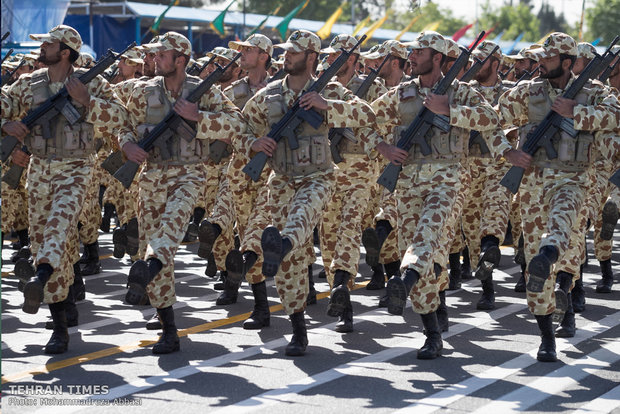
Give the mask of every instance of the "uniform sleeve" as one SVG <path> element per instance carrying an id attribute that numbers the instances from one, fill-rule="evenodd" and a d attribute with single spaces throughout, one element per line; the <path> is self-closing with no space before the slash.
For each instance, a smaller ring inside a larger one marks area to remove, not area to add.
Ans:
<path id="1" fill-rule="evenodd" d="M 130 142 L 137 143 L 137 126 L 144 123 L 147 103 L 145 98 L 146 92 L 142 84 L 134 88 L 129 96 L 126 105 L 126 120 L 120 128 L 119 137 L 119 144 L 122 149 L 126 143 Z"/>
<path id="2" fill-rule="evenodd" d="M 497 114 L 483 96 L 469 85 L 464 83 L 460 83 L 453 100 L 450 104 L 450 125 L 468 130 L 489 131 L 499 128 L 499 120 Z"/>
<path id="3" fill-rule="evenodd" d="M 1 108 L 2 114 L 1 125 L 3 126 L 6 122 L 11 121 L 18 120 L 24 117 L 29 109 L 32 101 L 32 93 L 30 87 L 30 75 L 22 76 L 6 89 L 3 89 L 1 95 L 2 103 Z"/>
<path id="4" fill-rule="evenodd" d="M 245 124 L 240 111 L 218 88 L 212 88 L 209 92 L 203 95 L 199 106 L 200 118 L 197 124 L 197 133 L 196 138 L 201 139 L 221 139 L 219 140 L 233 139 L 235 135 L 241 134 L 245 132 Z"/>
<path id="5" fill-rule="evenodd" d="M 574 119 L 574 127 L 576 130 L 589 131 L 612 131 L 618 128 L 620 116 L 620 104 L 617 97 L 606 88 L 601 85 L 593 88 L 595 90 L 592 105 L 576 105 L 573 111 Z"/>
<path id="6" fill-rule="evenodd" d="M 328 104 L 326 123 L 330 128 L 361 127 L 374 127 L 375 123 L 375 114 L 370 105 L 356 96 L 350 91 L 338 83 L 331 83 L 324 90 L 323 95 Z"/>
<path id="7" fill-rule="evenodd" d="M 269 131 L 269 125 L 264 103 L 264 96 L 262 93 L 258 93 L 248 100 L 243 109 L 243 114 L 247 122 L 248 128 L 245 134 L 241 134 L 233 139 L 233 147 L 237 150 L 245 154 L 249 157 L 252 152 L 251 147 L 258 138 L 266 135 Z"/>
<path id="8" fill-rule="evenodd" d="M 525 125 L 528 121 L 529 114 L 528 101 L 528 91 L 527 82 L 517 86 L 505 92 L 499 99 L 497 108 L 500 118 L 504 124 L 503 126 L 506 127 L 514 126 L 519 127 Z"/>
<path id="9" fill-rule="evenodd" d="M 495 160 L 500 161 L 502 157 L 504 157 L 507 152 L 514 149 L 508 140 L 503 130 L 499 128 L 493 130 L 485 131 L 481 132 L 481 135 Z"/>
<path id="10" fill-rule="evenodd" d="M 376 115 L 377 132 L 384 137 L 389 135 L 396 126 L 400 125 L 400 114 L 398 110 L 399 103 L 398 92 L 399 88 L 393 88 L 372 102 L 371 106 Z"/>
<path id="11" fill-rule="evenodd" d="M 98 76 L 87 84 L 90 95 L 90 101 L 87 115 L 85 121 L 90 123 L 97 127 L 104 127 L 111 131 L 118 130 L 124 123 L 127 116 L 126 109 L 107 81 L 100 76 Z"/>

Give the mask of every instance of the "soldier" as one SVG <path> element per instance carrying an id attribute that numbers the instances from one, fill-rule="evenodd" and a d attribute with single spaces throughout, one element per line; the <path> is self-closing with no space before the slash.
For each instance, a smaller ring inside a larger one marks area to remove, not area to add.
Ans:
<path id="1" fill-rule="evenodd" d="M 173 265 L 175 254 L 185 232 L 185 227 L 204 181 L 202 164 L 208 154 L 208 139 L 226 139 L 241 131 L 241 117 L 239 112 L 217 88 L 212 88 L 201 97 L 198 103 L 191 103 L 184 98 L 199 84 L 200 78 L 186 75 L 185 70 L 191 54 L 191 45 L 185 36 L 174 32 L 169 32 L 159 38 L 159 42 L 149 46 L 158 50 L 155 59 L 157 77 L 136 85 L 127 103 L 130 120 L 121 130 L 119 142 L 123 151 L 129 160 L 139 164 L 147 160 L 139 180 L 139 227 L 148 243 L 144 260 L 138 260 L 131 267 L 128 280 L 129 289 L 126 296 L 127 302 L 134 305 L 146 302 L 145 292 L 152 306 L 156 308 L 163 327 L 163 334 L 153 348 L 155 354 L 171 353 L 180 349 L 172 306 L 175 302 Z M 171 159 L 164 160 L 158 148 L 146 152 L 136 144 L 138 132 L 145 130 L 162 121 L 168 112 L 172 109 L 183 118 L 196 123 L 196 137 L 188 141 L 176 134 L 171 137 L 169 143 Z"/>
<path id="2" fill-rule="evenodd" d="M 353 311 L 349 296 L 349 289 L 353 287 L 360 257 L 361 226 L 362 214 L 370 196 L 370 188 L 367 183 L 375 182 L 377 175 L 377 168 L 375 146 L 380 142 L 377 137 L 372 141 L 360 130 L 345 130 L 343 138 L 337 149 L 343 159 L 335 173 L 335 190 L 323 213 L 320 228 L 320 246 L 327 279 L 332 289 L 327 311 L 328 315 L 341 318 L 335 329 L 339 332 L 349 332 L 353 330 Z M 355 93 L 366 79 L 354 75 L 359 54 L 356 50 L 349 58 L 336 75 L 336 80 Z M 349 50 L 356 44 L 355 38 L 348 35 L 337 35 L 327 48 L 320 51 L 327 54 L 327 64 L 331 64 L 339 55 L 342 49 Z M 388 90 L 376 79 L 366 94 L 360 98 L 369 101 L 373 101 Z M 384 282 L 383 272 L 380 272 L 380 281 Z"/>
<path id="3" fill-rule="evenodd" d="M 78 57 L 82 41 L 77 31 L 69 26 L 59 25 L 46 34 L 30 35 L 35 40 L 42 41 L 40 60 L 49 67 L 36 71 L 19 79 L 2 97 L 3 105 L 2 129 L 8 135 L 12 135 L 25 142 L 32 154 L 30 158 L 28 176 L 30 233 L 36 273 L 25 285 L 23 310 L 27 313 L 36 313 L 42 300 L 49 304 L 55 330 L 45 349 L 46 353 L 66 353 L 69 341 L 65 303 L 73 278 L 73 253 L 67 250 L 68 240 L 76 231 L 79 212 L 84 199 L 92 168 L 92 155 L 94 151 L 93 127 L 104 126 L 117 129 L 126 117 L 125 111 L 107 82 L 98 76 L 85 86 L 73 75 L 75 71 L 72 65 Z M 42 137 L 41 126 L 36 126 L 31 132 L 20 121 L 7 121 L 23 117 L 29 109 L 34 109 L 64 86 L 68 89 L 72 104 L 83 117 L 71 126 L 61 114 L 52 120 L 52 137 L 47 140 Z M 14 161 L 23 166 L 26 158 L 23 152 L 15 150 Z"/>
<path id="4" fill-rule="evenodd" d="M 483 293 L 476 306 L 478 310 L 491 310 L 495 308 L 495 301 L 493 281 L 493 271 L 499 264 L 501 257 L 500 246 L 503 242 L 508 222 L 512 196 L 508 189 L 499 184 L 510 167 L 504 160 L 494 161 L 492 155 L 480 142 L 469 142 L 469 154 L 468 158 L 471 176 L 463 214 L 463 228 L 471 256 L 477 264 L 475 276 L 482 282 Z M 470 85 L 482 95 L 492 106 L 496 105 L 500 96 L 514 85 L 509 82 L 505 83 L 499 78 L 498 67 L 503 55 L 498 48 L 482 67 Z M 472 55 L 482 61 L 498 46 L 489 41 L 482 41 Z M 515 146 L 516 142 L 510 144 Z"/>
<path id="5" fill-rule="evenodd" d="M 304 30 L 296 30 L 284 43 L 276 46 L 286 49 L 284 68 L 288 75 L 283 79 L 269 84 L 246 103 L 243 111 L 247 118 L 252 132 L 257 138 L 251 136 L 242 144 L 247 151 L 264 152 L 269 158 L 269 164 L 274 171 L 268 179 L 270 216 L 274 225 L 266 228 L 262 235 L 261 244 L 263 255 L 263 274 L 268 277 L 275 276 L 277 290 L 285 310 L 293 324 L 293 338 L 286 348 L 286 354 L 294 356 L 303 355 L 308 344 L 304 315 L 308 290 L 307 271 L 308 261 L 307 248 L 312 242 L 313 230 L 325 205 L 332 194 L 334 178 L 333 167 L 328 139 L 328 128 L 374 126 L 374 115 L 369 106 L 337 83 L 331 83 L 321 94 L 312 92 L 301 95 L 311 84 L 317 66 L 321 42 L 317 35 Z M 324 117 L 324 121 L 317 131 L 304 122 L 296 132 L 299 149 L 291 150 L 286 137 L 277 142 L 265 135 L 273 123 L 278 122 L 298 98 L 302 109 L 319 111 Z"/>
<path id="6" fill-rule="evenodd" d="M 547 159 L 546 151 L 539 147 L 532 160 L 533 168 L 525 173 L 521 187 L 521 209 L 525 242 L 525 255 L 528 265 L 526 274 L 528 307 L 536 318 L 542 339 L 537 356 L 538 360 L 548 362 L 557 360 L 552 318 L 557 306 L 563 312 L 567 306 L 567 296 L 572 286 L 574 275 L 558 274 L 559 292 L 553 292 L 556 279 L 553 265 L 564 257 L 567 250 L 572 229 L 578 226 L 578 214 L 584 202 L 588 180 L 586 172 L 590 162 L 590 149 L 594 131 L 610 131 L 617 127 L 620 107 L 616 98 L 608 93 L 600 83 L 590 82 L 580 91 L 575 100 L 568 99 L 561 96 L 573 79 L 571 68 L 577 56 L 576 42 L 568 35 L 556 32 L 551 34 L 541 47 L 530 51 L 539 57 L 540 77 L 531 81 L 522 82 L 499 99 L 499 110 L 506 124 L 520 127 L 520 147 L 524 144 L 526 135 L 541 122 L 551 109 L 572 122 L 577 134 L 575 138 L 563 131 L 551 141 L 558 154 L 555 160 Z"/>
<path id="7" fill-rule="evenodd" d="M 378 76 L 385 81 L 385 85 L 388 89 L 396 86 L 408 78 L 404 72 L 408 54 L 407 48 L 400 42 L 396 40 L 387 40 L 374 51 L 367 54 L 364 57 L 366 64 L 376 68 L 388 54 L 392 57 L 389 60 L 383 67 Z"/>
<path id="8" fill-rule="evenodd" d="M 413 49 L 410 57 L 413 73 L 417 78 L 399 85 L 371 104 L 377 115 L 377 124 L 384 135 L 392 135 L 391 142 L 396 142 L 401 131 L 410 124 L 423 105 L 436 114 L 450 116 L 450 133 L 434 128 L 429 144 L 433 152 L 425 157 L 414 147 L 410 153 L 392 145 L 388 157 L 389 161 L 403 165 L 395 192 L 398 202 L 398 222 L 400 251 L 404 254 L 401 265 L 402 279 L 396 276 L 387 281 L 388 311 L 393 314 L 402 314 L 409 293 L 416 313 L 421 314 L 427 339 L 424 345 L 418 352 L 418 359 L 433 359 L 440 355 L 443 347 L 436 311 L 440 303 L 436 267 L 433 262 L 447 221 L 462 185 L 462 177 L 467 174 L 463 162 L 467 152 L 465 145 L 469 129 L 473 125 L 484 131 L 496 131 L 499 126 L 497 115 L 479 94 L 465 84 L 454 81 L 446 95 L 435 95 L 430 91 L 442 78 L 441 68 L 446 51 L 445 39 L 437 32 L 422 32 L 416 40 L 410 44 Z M 520 154 L 503 141 L 492 143 L 488 140 L 489 147 L 497 147 L 496 151 L 515 162 L 521 162 Z"/>
<path id="9" fill-rule="evenodd" d="M 215 65 L 216 64 L 222 67 L 226 66 L 234 57 L 236 54 L 232 49 L 223 47 L 216 47 L 212 51 L 207 53 L 203 60 L 210 59 L 215 56 L 215 60 L 200 73 L 200 77 L 203 79 L 207 77 L 216 68 Z M 218 82 L 221 90 L 223 91 L 242 76 L 242 70 L 238 63 L 236 63 L 227 69 Z"/>

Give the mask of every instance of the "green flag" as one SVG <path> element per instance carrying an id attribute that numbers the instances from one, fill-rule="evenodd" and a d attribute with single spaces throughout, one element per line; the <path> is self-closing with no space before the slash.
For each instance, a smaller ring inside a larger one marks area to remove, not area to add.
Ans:
<path id="1" fill-rule="evenodd" d="M 254 34 L 263 29 L 264 26 L 269 17 L 277 15 L 281 7 L 282 6 L 278 6 L 275 10 L 264 18 L 259 24 L 259 25 L 254 28 L 248 35 L 248 37 Z"/>
<path id="2" fill-rule="evenodd" d="M 306 0 L 303 4 L 301 4 L 284 17 L 282 21 L 273 29 L 276 30 L 280 33 L 281 39 L 284 41 L 286 37 L 286 33 L 287 33 L 290 22 L 294 17 L 306 7 L 310 0 Z"/>
<path id="3" fill-rule="evenodd" d="M 226 14 L 228 10 L 236 1 L 237 0 L 233 0 L 210 24 L 211 28 L 215 31 L 221 36 L 225 36 L 224 19 Z"/>
<path id="4" fill-rule="evenodd" d="M 162 22 L 165 15 L 169 10 L 170 8 L 179 4 L 180 0 L 172 0 L 169 4 L 167 8 L 163 11 L 161 15 L 157 17 L 153 24 L 149 30 L 155 35 L 159 35 L 159 29 L 161 22 Z"/>

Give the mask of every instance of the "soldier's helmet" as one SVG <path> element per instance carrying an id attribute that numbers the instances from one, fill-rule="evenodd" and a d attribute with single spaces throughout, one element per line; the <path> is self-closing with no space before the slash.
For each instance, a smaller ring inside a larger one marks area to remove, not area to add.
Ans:
<path id="1" fill-rule="evenodd" d="M 175 50 L 187 56 L 191 56 L 192 50 L 191 44 L 187 38 L 181 34 L 173 31 L 170 31 L 159 37 L 158 41 L 155 43 L 151 43 L 144 45 L 150 48 L 157 49 L 160 51 Z"/>
<path id="2" fill-rule="evenodd" d="M 319 37 L 315 34 L 306 30 L 297 30 L 291 34 L 285 43 L 276 44 L 275 47 L 281 48 L 287 51 L 297 52 L 310 51 L 319 53 L 321 49 L 321 42 Z"/>
<path id="3" fill-rule="evenodd" d="M 339 52 L 343 49 L 347 51 L 351 49 L 357 44 L 357 40 L 352 36 L 345 34 L 340 34 L 334 37 L 327 48 L 321 50 L 321 53 L 335 53 Z M 355 49 L 354 54 L 360 54 L 359 49 Z"/>
<path id="4" fill-rule="evenodd" d="M 578 56 L 576 43 L 572 37 L 564 33 L 558 32 L 554 32 L 548 36 L 543 45 L 529 50 L 528 53 L 537 56 L 540 58 L 548 58 L 563 54 L 574 56 Z"/>
<path id="5" fill-rule="evenodd" d="M 218 46 L 211 51 L 206 54 L 205 58 L 209 59 L 215 56 L 222 58 L 228 61 L 230 61 L 234 59 L 234 58 L 237 54 L 237 52 L 232 49 L 224 47 L 220 47 Z"/>
<path id="6" fill-rule="evenodd" d="M 48 33 L 42 34 L 30 34 L 30 38 L 37 41 L 52 43 L 52 42 L 57 41 L 64 43 L 70 48 L 77 52 L 80 51 L 82 44 L 82 40 L 80 35 L 75 28 L 65 25 L 58 25 L 51 29 Z"/>
<path id="7" fill-rule="evenodd" d="M 446 55 L 448 58 L 452 58 L 454 59 L 458 58 L 461 53 L 461 49 L 457 43 L 451 39 L 447 38 L 445 38 L 446 46 Z"/>
<path id="8" fill-rule="evenodd" d="M 406 45 L 413 49 L 419 49 L 430 48 L 436 50 L 436 51 L 445 55 L 447 52 L 447 48 L 445 38 L 440 34 L 434 31 L 424 31 L 419 34 L 417 39 L 411 42 L 406 43 Z"/>
<path id="9" fill-rule="evenodd" d="M 270 56 L 274 55 L 273 54 L 273 46 L 272 42 L 268 37 L 261 34 L 253 34 L 245 41 L 231 41 L 227 44 L 229 48 L 237 51 L 243 46 L 250 47 L 257 47 L 265 52 Z"/>
<path id="10" fill-rule="evenodd" d="M 485 59 L 492 51 L 494 57 L 501 61 L 502 59 L 502 54 L 501 50 L 495 42 L 485 40 L 478 45 L 472 54 L 476 57 L 481 60 Z"/>
<path id="11" fill-rule="evenodd" d="M 596 48 L 592 45 L 590 43 L 584 42 L 580 42 L 577 46 L 577 57 L 579 58 L 583 58 L 588 59 L 590 60 L 595 58 L 597 54 Z"/>
<path id="12" fill-rule="evenodd" d="M 372 51 L 365 55 L 365 58 L 371 60 L 385 57 L 389 54 L 390 55 L 405 59 L 407 59 L 409 52 L 405 44 L 400 42 L 396 40 L 388 40 L 383 43 L 374 51 Z"/>

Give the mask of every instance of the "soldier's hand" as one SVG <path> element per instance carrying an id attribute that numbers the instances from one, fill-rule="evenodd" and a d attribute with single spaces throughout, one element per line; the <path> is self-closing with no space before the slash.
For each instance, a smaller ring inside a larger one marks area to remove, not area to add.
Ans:
<path id="1" fill-rule="evenodd" d="M 450 109 L 448 97 L 447 95 L 437 95 L 433 93 L 429 93 L 423 102 L 424 106 L 428 108 L 432 113 L 443 115 L 450 116 Z"/>
<path id="2" fill-rule="evenodd" d="M 13 163 L 20 167 L 27 167 L 30 159 L 30 155 L 27 153 L 18 148 L 17 148 L 13 151 L 12 155 L 12 159 Z"/>
<path id="3" fill-rule="evenodd" d="M 267 136 L 263 136 L 257 140 L 252 144 L 251 149 L 255 152 L 263 152 L 270 157 L 272 157 L 277 145 L 275 140 Z"/>
<path id="4" fill-rule="evenodd" d="M 403 163 L 406 159 L 408 155 L 408 152 L 404 150 L 397 147 L 398 146 L 387 144 L 386 142 L 382 142 L 377 145 L 376 149 L 387 159 L 394 164 L 399 165 Z"/>
<path id="5" fill-rule="evenodd" d="M 141 148 L 135 143 L 129 142 L 123 145 L 122 149 L 127 159 L 138 164 L 142 164 L 146 160 L 148 153 Z"/>
<path id="6" fill-rule="evenodd" d="M 73 100 L 79 103 L 84 107 L 88 107 L 90 103 L 90 95 L 86 86 L 80 81 L 74 77 L 70 77 L 67 81 L 65 85 L 69 94 Z"/>
<path id="7" fill-rule="evenodd" d="M 551 107 L 551 109 L 563 117 L 571 119 L 575 118 L 574 117 L 574 108 L 578 103 L 574 100 L 569 99 L 559 96 L 554 102 Z"/>
<path id="8" fill-rule="evenodd" d="M 319 110 L 327 110 L 328 106 L 327 102 L 321 95 L 314 91 L 313 92 L 309 92 L 303 95 L 300 99 L 300 105 L 303 109 L 308 110 L 312 108 L 315 108 Z"/>
<path id="9" fill-rule="evenodd" d="M 27 135 L 30 131 L 26 125 L 19 121 L 9 121 L 3 125 L 2 129 L 6 135 L 10 135 L 13 136 L 22 142 Z"/>
<path id="10" fill-rule="evenodd" d="M 183 98 L 179 98 L 175 103 L 174 107 L 174 111 L 179 115 L 185 119 L 196 122 L 200 121 L 200 116 L 197 103 L 192 103 Z"/>
<path id="11" fill-rule="evenodd" d="M 520 167 L 526 169 L 530 168 L 532 158 L 530 155 L 521 150 L 512 149 L 504 154 L 504 156 L 508 162 L 517 167 Z"/>

